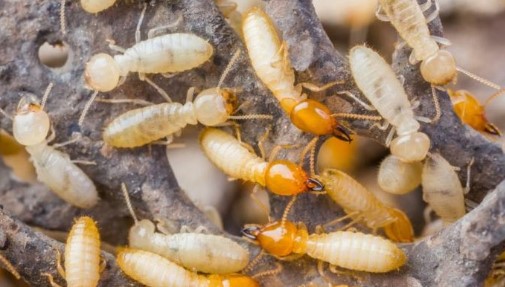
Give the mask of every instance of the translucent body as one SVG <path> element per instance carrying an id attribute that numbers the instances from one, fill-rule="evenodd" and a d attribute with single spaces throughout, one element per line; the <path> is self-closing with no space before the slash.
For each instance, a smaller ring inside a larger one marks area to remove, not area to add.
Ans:
<path id="1" fill-rule="evenodd" d="M 141 146 L 162 138 L 172 135 L 182 129 L 188 124 L 196 125 L 199 122 L 205 125 L 210 126 L 222 124 L 227 121 L 233 110 L 233 105 L 229 102 L 233 99 L 233 95 L 223 90 L 213 88 L 202 91 L 197 97 L 194 102 L 188 102 L 184 105 L 177 103 L 165 103 L 146 107 L 128 111 L 116 118 L 106 126 L 103 134 L 103 138 L 106 143 L 114 147 L 129 148 Z"/>
<path id="2" fill-rule="evenodd" d="M 117 1 L 115 0 L 81 0 L 81 5 L 83 9 L 87 12 L 92 13 L 97 13 L 102 11 L 112 6 Z"/>
<path id="3" fill-rule="evenodd" d="M 155 232 L 155 227 L 153 223 L 147 220 L 142 220 L 130 229 L 129 238 L 129 244 L 131 247 L 155 253 L 164 257 L 179 265 L 194 271 L 217 274 L 224 274 L 238 272 L 246 267 L 249 261 L 249 252 L 234 241 L 224 237 L 210 234 L 192 233 L 183 233 L 168 235 Z"/>
<path id="4" fill-rule="evenodd" d="M 440 50 L 436 42 L 432 39 L 423 13 L 417 1 L 407 0 L 380 0 L 380 5 L 399 34 L 413 50 L 413 56 L 416 61 L 423 61 L 421 65 L 421 73 L 424 79 L 429 82 L 436 85 L 445 85 L 454 79 L 457 73 L 456 66 L 453 56 L 448 51 Z"/>
<path id="5" fill-rule="evenodd" d="M 378 184 L 384 191 L 395 194 L 404 194 L 411 191 L 420 185 L 423 166 L 421 162 L 412 162 L 408 163 L 401 160 L 397 157 L 393 155 L 389 155 L 381 163 L 378 174 Z"/>
<path id="6" fill-rule="evenodd" d="M 501 135 L 500 130 L 487 120 L 485 113 L 485 107 L 479 103 L 479 101 L 469 92 L 465 90 L 459 90 L 455 91 L 449 89 L 448 92 L 451 97 L 452 102 L 454 111 L 458 116 L 462 122 L 468 125 L 474 129 L 480 132 L 485 132 L 494 135 Z"/>
<path id="7" fill-rule="evenodd" d="M 423 160 L 429 150 L 430 144 L 430 140 L 424 133 L 418 132 L 420 126 L 415 117 L 411 106 L 403 87 L 391 68 L 382 57 L 372 50 L 364 46 L 357 46 L 350 50 L 350 64 L 353 76 L 356 83 L 365 96 L 385 119 L 396 128 L 397 137 L 391 143 L 391 152 L 406 162 L 417 161 Z"/>
<path id="8" fill-rule="evenodd" d="M 32 99 L 22 99 L 18 107 L 13 123 L 14 136 L 17 141 L 25 145 L 26 150 L 30 155 L 36 170 L 38 180 L 46 185 L 61 198 L 71 204 L 81 208 L 89 208 L 95 205 L 98 200 L 98 195 L 95 187 L 93 183 L 86 174 L 71 161 L 68 155 L 53 148 L 47 145 L 46 138 L 50 126 L 48 116 L 36 102 Z"/>
<path id="9" fill-rule="evenodd" d="M 287 46 L 283 44 L 271 20 L 265 12 L 255 6 L 247 12 L 243 18 L 242 28 L 244 39 L 252 65 L 257 75 L 277 99 L 280 103 L 282 108 L 290 117 L 293 124 L 302 131 L 318 135 L 327 135 L 332 134 L 346 141 L 350 141 L 349 135 L 340 129 L 337 121 L 332 115 L 331 111 L 324 105 L 316 101 L 306 99 L 306 96 L 302 94 L 301 86 L 295 86 L 295 75 L 287 54 Z"/>
<path id="10" fill-rule="evenodd" d="M 141 41 L 125 51 L 124 54 L 112 57 L 106 54 L 100 54 L 96 55 L 86 64 L 85 73 L 85 79 L 88 86 L 97 91 L 106 92 L 111 90 L 117 86 L 120 76 L 125 77 L 130 72 L 136 72 L 148 74 L 153 73 L 173 73 L 185 71 L 199 66 L 208 60 L 213 55 L 213 47 L 205 40 L 193 34 L 185 33 L 174 33 L 156 37 Z"/>
<path id="11" fill-rule="evenodd" d="M 189 286 L 196 287 L 259 287 L 259 284 L 251 278 L 244 275 L 212 275 L 206 276 L 191 272 L 164 258 L 156 254 L 150 252 L 128 248 L 121 248 L 117 254 L 117 263 L 123 272 L 135 280 L 149 287 L 185 287 Z"/>
<path id="12" fill-rule="evenodd" d="M 273 193 L 280 195 L 293 195 L 310 190 L 311 186 L 309 179 L 305 172 L 298 166 L 291 162 L 283 160 L 275 160 L 268 163 L 248 150 L 235 138 L 227 133 L 217 129 L 207 128 L 200 134 L 200 142 L 202 149 L 209 159 L 220 169 L 230 177 L 250 181 L 267 187 Z"/>
<path id="13" fill-rule="evenodd" d="M 313 258 L 341 267 L 353 270 L 378 273 L 388 272 L 399 268 L 406 263 L 407 258 L 403 251 L 393 243 L 385 239 L 375 236 L 357 232 L 339 231 L 326 234 L 308 234 L 304 225 L 295 226 L 292 222 L 287 221 L 283 224 L 280 222 L 273 222 L 261 227 L 250 227 L 243 230 L 246 235 L 257 240 L 261 247 L 270 253 L 279 256 L 285 256 L 293 253 L 302 254 L 306 254 Z"/>
<path id="14" fill-rule="evenodd" d="M 405 238 L 413 240 L 413 231 L 410 222 L 406 216 L 400 211 L 387 206 L 377 199 L 374 194 L 369 191 L 352 177 L 341 171 L 333 169 L 325 169 L 317 178 L 325 185 L 325 190 L 331 199 L 341 206 L 347 214 L 355 213 L 354 217 L 363 219 L 367 226 L 373 229 L 381 228 L 385 228 L 393 224 L 397 221 L 401 221 L 396 224 L 407 225 L 403 230 L 407 230 L 407 233 L 395 235 L 394 232 L 397 229 L 390 229 L 390 239 L 401 238 Z"/>
<path id="15" fill-rule="evenodd" d="M 440 154 L 434 154 L 426 159 L 422 174 L 423 198 L 443 221 L 447 223 L 454 222 L 465 214 L 464 190 L 454 169 Z"/>
<path id="16" fill-rule="evenodd" d="M 93 220 L 89 217 L 83 216 L 78 219 L 74 224 L 68 236 L 65 249 L 65 259 L 64 263 L 67 286 L 72 287 L 93 287 L 98 285 L 100 264 L 100 238 L 98 230 Z"/>

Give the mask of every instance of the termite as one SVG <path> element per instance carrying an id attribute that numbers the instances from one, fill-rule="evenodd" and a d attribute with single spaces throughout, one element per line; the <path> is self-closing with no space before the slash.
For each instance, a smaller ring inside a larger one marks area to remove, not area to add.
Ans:
<path id="1" fill-rule="evenodd" d="M 421 177 L 423 166 L 421 162 L 405 162 L 396 156 L 392 155 L 389 155 L 381 162 L 378 174 L 378 184 L 384 191 L 395 194 L 405 194 L 411 191 L 421 184 Z"/>
<path id="2" fill-rule="evenodd" d="M 448 89 L 448 94 L 450 95 L 454 111 L 463 122 L 479 132 L 484 132 L 492 135 L 501 136 L 500 130 L 493 124 L 488 121 L 485 115 L 485 108 L 492 99 L 503 94 L 505 90 L 501 90 L 487 99 L 483 105 L 468 91 L 464 90 L 454 90 Z"/>
<path id="3" fill-rule="evenodd" d="M 433 153 L 426 158 L 422 174 L 423 198 L 441 219 L 446 223 L 451 223 L 465 215 L 465 203 L 464 194 L 468 193 L 469 177 L 469 173 L 470 169 L 467 170 L 467 189 L 463 188 L 454 167 L 444 158 L 439 153 Z M 470 162 L 469 167 L 472 166 Z"/>
<path id="4" fill-rule="evenodd" d="M 287 160 L 273 160 L 268 162 L 254 154 L 246 148 L 233 136 L 223 131 L 213 128 L 207 128 L 200 134 L 200 144 L 204 152 L 211 161 L 228 176 L 235 178 L 253 182 L 265 187 L 273 193 L 279 195 L 288 196 L 297 194 L 308 191 L 319 191 L 323 189 L 323 185 L 318 180 L 309 177 L 301 167 Z"/>
<path id="5" fill-rule="evenodd" d="M 431 35 L 427 24 L 437 17 L 439 9 L 437 0 L 430 0 L 419 6 L 418 1 L 411 0 L 379 0 L 380 6 L 376 14 L 379 19 L 385 21 L 390 21 L 401 37 L 413 50 L 410 56 L 409 60 L 412 65 L 421 62 L 420 71 L 423 78 L 432 85 L 443 86 L 456 79 L 458 71 L 484 84 L 496 89 L 501 88 L 497 85 L 470 73 L 457 66 L 454 57 L 449 51 L 440 49 L 437 42 L 439 42 L 444 45 L 450 45 L 449 41 L 443 38 L 437 37 Z M 435 10 L 426 19 L 422 12 L 429 10 L 433 1 L 435 4 Z M 386 15 L 381 14 L 382 9 Z"/>
<path id="6" fill-rule="evenodd" d="M 338 138 L 345 141 L 351 141 L 350 132 L 336 120 L 329 109 L 323 104 L 317 101 L 311 99 L 307 99 L 305 94 L 302 93 L 302 86 L 315 91 L 320 91 L 328 88 L 336 84 L 336 82 L 329 83 L 323 87 L 316 87 L 307 83 L 301 84 L 295 86 L 295 75 L 287 54 L 287 44 L 282 42 L 271 20 L 266 13 L 256 7 L 254 7 L 244 14 L 242 29 L 245 42 L 252 65 L 257 75 L 277 99 L 279 101 L 282 108 L 289 116 L 293 124 L 301 130 L 318 136 L 323 135 L 333 135 Z"/>
<path id="7" fill-rule="evenodd" d="M 100 278 L 100 272 L 103 270 L 105 261 L 101 262 L 100 253 L 100 237 L 98 229 L 92 218 L 84 216 L 76 220 L 70 231 L 66 242 L 64 258 L 64 270 L 61 264 L 60 252 L 57 252 L 57 267 L 58 273 L 67 281 L 67 286 L 71 287 L 75 286 L 92 287 L 97 286 Z M 48 276 L 51 286 L 58 287 L 59 285 L 53 281 L 53 276 L 47 272 L 42 275 Z"/>
<path id="8" fill-rule="evenodd" d="M 430 139 L 426 134 L 419 132 L 420 126 L 418 119 L 425 119 L 414 115 L 413 110 L 403 86 L 397 78 L 392 69 L 381 56 L 374 51 L 364 46 L 357 46 L 351 49 L 349 58 L 351 70 L 356 83 L 359 88 L 367 99 L 371 102 L 373 106 L 386 121 L 393 126 L 386 140 L 386 145 L 390 147 L 392 154 L 397 156 L 402 160 L 406 162 L 420 161 L 424 159 L 430 147 Z M 395 131 L 398 136 L 391 141 Z M 371 106 L 367 109 L 373 109 Z"/>
<path id="9" fill-rule="evenodd" d="M 104 142 L 114 147 L 129 148 L 138 147 L 165 137 L 172 137 L 174 133 L 178 132 L 188 124 L 194 125 L 198 123 L 208 126 L 212 126 L 221 125 L 231 119 L 272 119 L 271 115 L 254 115 L 234 116 L 232 115 L 235 109 L 236 98 L 234 94 L 231 90 L 221 89 L 222 84 L 233 64 L 238 58 L 240 54 L 238 50 L 232 58 L 229 64 L 223 73 L 219 82 L 216 88 L 207 89 L 199 93 L 195 100 L 192 103 L 193 89 L 189 89 L 187 100 L 185 105 L 178 103 L 165 103 L 132 110 L 125 113 L 116 118 L 106 126 L 103 135 Z"/>
<path id="10" fill-rule="evenodd" d="M 140 41 L 140 28 L 146 9 L 147 5 L 145 5 L 138 24 L 135 36 L 136 44 L 130 48 L 126 49 L 113 45 L 108 45 L 113 49 L 122 53 L 113 57 L 104 53 L 94 55 L 86 64 L 84 74 L 86 85 L 96 91 L 88 102 L 79 120 L 81 126 L 86 113 L 98 92 L 107 92 L 112 90 L 122 83 L 129 72 L 138 72 L 140 79 L 145 81 L 156 89 L 167 101 L 171 101 L 170 97 L 159 87 L 145 76 L 145 74 L 162 74 L 182 72 L 199 66 L 210 59 L 213 54 L 213 46 L 206 40 L 194 34 L 188 33 L 175 33 L 158 36 L 154 36 L 159 30 L 164 29 L 169 26 L 160 27 L 152 29 L 148 32 L 148 40 Z"/>
<path id="11" fill-rule="evenodd" d="M 403 251 L 390 241 L 377 236 L 357 232 L 343 231 L 338 231 L 325 234 L 309 234 L 304 224 L 300 223 L 296 225 L 289 221 L 276 221 L 263 226 L 253 225 L 247 226 L 241 231 L 245 236 L 258 242 L 261 247 L 272 255 L 282 257 L 294 254 L 306 254 L 313 258 L 341 267 L 353 270 L 380 273 L 388 272 L 399 268 L 406 263 L 407 258 Z"/>
<path id="12" fill-rule="evenodd" d="M 225 0 L 215 0 L 215 4 L 226 19 L 228 23 L 241 38 L 242 36 L 242 31 L 241 27 L 242 17 L 241 13 L 238 10 L 238 6 L 236 2 Z"/>
<path id="13" fill-rule="evenodd" d="M 206 276 L 191 272 L 161 256 L 151 252 L 129 248 L 119 248 L 117 254 L 117 263 L 124 273 L 135 280 L 147 286 L 154 287 L 184 287 L 188 286 L 201 287 L 220 287 L 224 286 L 235 287 L 259 287 L 259 284 L 253 279 L 247 276 L 235 274 L 227 275 L 220 275 L 214 274 Z"/>
<path id="14" fill-rule="evenodd" d="M 130 202 L 126 186 L 122 183 L 122 190 L 129 210 L 136 224 L 130 229 L 128 239 L 130 247 L 155 253 L 164 257 L 175 263 L 193 271 L 196 271 L 215 274 L 226 274 L 238 272 L 245 268 L 249 261 L 249 252 L 237 243 L 225 237 L 211 234 L 193 233 L 164 234 L 157 232 L 154 223 L 145 219 L 139 221 L 134 213 L 133 208 Z"/>
<path id="15" fill-rule="evenodd" d="M 366 225 L 375 231 L 377 228 L 384 228 L 388 237 L 393 240 L 403 242 L 412 242 L 414 237 L 412 225 L 406 215 L 401 211 L 385 205 L 363 186 L 358 182 L 344 172 L 334 169 L 326 169 L 319 175 L 314 177 L 326 186 L 324 189 L 331 199 L 341 206 L 348 215 L 343 218 L 351 217 L 356 221 L 363 220 Z M 336 220 L 341 221 L 342 217 Z"/>
<path id="16" fill-rule="evenodd" d="M 89 177 L 79 168 L 70 159 L 68 155 L 47 144 L 51 139 L 46 140 L 51 126 L 48 114 L 43 110 L 45 102 L 51 90 L 52 84 L 50 84 L 46 91 L 41 104 L 35 97 L 31 96 L 23 97 L 19 102 L 16 113 L 13 120 L 13 133 L 14 137 L 20 144 L 24 145 L 27 151 L 30 155 L 36 170 L 38 180 L 46 185 L 62 199 L 71 204 L 81 208 L 91 208 L 98 202 L 98 195 L 95 186 Z M 49 138 L 55 137 L 53 133 Z"/>

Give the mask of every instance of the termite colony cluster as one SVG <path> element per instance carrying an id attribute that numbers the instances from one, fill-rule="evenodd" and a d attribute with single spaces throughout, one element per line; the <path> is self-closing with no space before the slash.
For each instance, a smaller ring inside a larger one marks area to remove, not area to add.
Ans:
<path id="1" fill-rule="evenodd" d="M 263 277 L 274 276 L 283 268 L 258 270 L 259 262 L 269 255 L 282 260 L 296 260 L 305 254 L 319 261 L 318 270 L 324 278 L 324 262 L 348 272 L 398 273 L 409 260 L 401 244 L 415 241 L 412 224 L 404 212 L 383 202 L 358 181 L 343 171 L 335 168 L 317 169 L 316 146 L 320 139 L 333 137 L 342 142 L 351 142 L 355 136 L 347 121 L 375 121 L 373 126 L 384 131 L 389 128 L 385 143 L 392 153 L 381 162 L 378 174 L 378 184 L 384 191 L 394 194 L 406 194 L 422 184 L 423 198 L 447 227 L 466 214 L 465 195 L 469 190 L 472 162 L 460 168 L 467 171 L 467 183 L 462 185 L 455 168 L 437 150 L 433 150 L 430 137 L 422 131 L 421 124 L 436 125 L 442 114 L 437 93 L 462 73 L 498 90 L 493 99 L 501 94 L 501 88 L 458 67 L 451 53 L 441 48 L 448 40 L 430 34 L 428 24 L 438 16 L 437 0 L 429 1 L 422 5 L 413 0 L 378 0 L 377 18 L 391 23 L 404 43 L 413 50 L 408 61 L 431 86 L 434 116 L 423 116 L 415 113 L 419 102 L 406 92 L 402 80 L 381 55 L 365 45 L 354 46 L 347 55 L 353 80 L 361 95 L 339 87 L 348 80 L 336 78 L 320 86 L 310 83 L 295 83 L 296 75 L 288 53 L 288 48 L 270 17 L 259 7 L 253 7 L 240 15 L 232 1 L 216 1 L 218 7 L 241 38 L 245 47 L 231 54 L 218 82 L 194 95 L 194 88 L 189 88 L 185 104 L 173 102 L 167 93 L 149 78 L 148 74 L 174 74 L 196 69 L 210 60 L 217 51 L 209 40 L 190 32 L 162 32 L 176 29 L 177 23 L 150 30 L 146 40 L 141 40 L 140 31 L 148 5 L 144 5 L 139 15 L 134 45 L 126 49 L 112 44 L 108 46 L 118 54 L 98 53 L 84 60 L 82 76 L 87 87 L 94 91 L 81 113 L 78 123 L 81 131 L 92 114 L 97 95 L 114 90 L 126 81 L 129 73 L 136 73 L 165 99 L 167 103 L 151 104 L 136 100 L 107 100 L 112 103 L 131 102 L 147 106 L 130 110 L 108 121 L 102 132 L 104 145 L 112 149 L 132 149 L 156 143 L 166 138 L 168 143 L 188 125 L 204 125 L 199 140 L 201 148 L 210 161 L 229 177 L 254 183 L 275 195 L 291 198 L 280 218 L 270 220 L 267 224 L 248 224 L 241 230 L 245 240 L 232 240 L 233 236 L 216 235 L 195 231 L 171 234 L 148 219 L 137 220 L 126 183 L 119 183 L 116 190 L 122 194 L 135 223 L 129 230 L 128 247 L 117 248 L 115 262 L 126 276 L 147 286 L 259 286 Z M 99 200 L 99 192 L 92 179 L 77 165 L 94 163 L 74 160 L 57 148 L 81 138 L 61 144 L 49 144 L 55 136 L 50 117 L 44 109 L 54 84 L 50 84 L 41 99 L 29 95 L 21 99 L 12 117 L 2 110 L 3 115 L 12 118 L 13 138 L 29 152 L 39 180 L 69 204 L 84 209 L 93 208 Z M 278 105 L 296 128 L 315 137 L 300 152 L 300 163 L 277 158 L 279 151 L 288 147 L 277 145 L 266 156 L 262 141 L 269 136 L 267 127 L 264 134 L 257 134 L 259 155 L 241 139 L 238 121 L 249 120 L 265 126 L 274 125 L 277 119 L 269 114 L 239 114 L 243 103 L 237 101 L 239 90 L 225 87 L 237 61 L 248 61 L 259 80 L 275 98 Z M 77 218 L 69 233 L 61 266 L 60 253 L 56 252 L 59 273 L 69 286 L 97 286 L 107 262 L 101 258 L 99 228 L 91 217 L 84 216 Z M 344 210 L 346 215 L 319 226 L 312 233 L 303 222 L 293 222 L 288 219 L 290 209 L 297 204 L 297 196 L 304 193 L 327 196 Z M 448 90 L 454 101 L 454 109 L 463 122 L 483 133 L 500 137 L 499 129 L 485 119 L 483 108 L 469 92 Z M 304 91 L 321 92 L 332 89 L 341 97 L 367 110 L 364 114 L 332 112 L 327 105 L 308 96 Z M 114 8 L 115 1 L 81 0 L 82 9 L 91 14 Z M 245 246 L 246 240 L 255 242 L 263 251 L 253 256 Z M 48 282 L 55 287 L 60 280 L 55 273 L 44 272 Z M 65 10 L 62 4 L 62 29 L 66 27 Z M 229 133 L 226 124 L 235 128 L 236 134 Z M 13 274 L 17 270 L 2 258 Z"/>

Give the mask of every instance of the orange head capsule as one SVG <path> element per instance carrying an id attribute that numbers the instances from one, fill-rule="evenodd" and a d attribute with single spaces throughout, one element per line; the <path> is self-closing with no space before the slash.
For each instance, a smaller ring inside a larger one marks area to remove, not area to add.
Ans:
<path id="1" fill-rule="evenodd" d="M 304 245 L 308 237 L 307 231 L 304 225 L 297 226 L 291 222 L 287 221 L 283 223 L 280 221 L 275 221 L 261 227 L 256 225 L 247 226 L 242 231 L 243 234 L 250 239 L 257 240 L 259 244 L 263 249 L 272 254 L 278 256 L 286 256 L 292 253 L 302 253 L 305 249 Z"/>
<path id="2" fill-rule="evenodd" d="M 409 219 L 404 212 L 398 209 L 394 208 L 389 208 L 389 214 L 397 220 L 388 225 L 384 226 L 384 231 L 387 237 L 392 240 L 396 242 L 407 243 L 413 242 L 414 238 L 414 233 L 412 225 Z"/>
<path id="3" fill-rule="evenodd" d="M 350 133 L 347 129 L 340 125 L 332 115 L 330 110 L 323 104 L 314 100 L 309 99 L 302 101 L 294 106 L 290 113 L 290 118 L 294 125 L 303 131 L 317 135 L 327 135 L 331 134 L 340 139 L 349 142 L 351 141 Z"/>
<path id="4" fill-rule="evenodd" d="M 315 179 L 309 178 L 305 171 L 299 166 L 287 160 L 275 160 L 269 163 L 265 175 L 266 186 L 272 193 L 285 196 L 294 195 L 310 190 L 315 191 L 319 191 L 323 189 L 322 183 Z"/>
<path id="5" fill-rule="evenodd" d="M 219 287 L 223 286 L 232 287 L 258 287 L 260 286 L 255 280 L 250 277 L 244 275 L 236 274 L 231 274 L 229 275 L 211 275 L 208 277 L 210 282 L 209 286 L 212 287 Z"/>

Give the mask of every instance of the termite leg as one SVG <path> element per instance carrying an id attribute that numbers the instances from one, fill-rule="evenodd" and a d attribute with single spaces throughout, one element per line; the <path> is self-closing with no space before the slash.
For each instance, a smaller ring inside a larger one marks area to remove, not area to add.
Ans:
<path id="1" fill-rule="evenodd" d="M 54 280 L 53 276 L 49 273 L 43 273 L 40 275 L 45 276 L 48 278 L 49 282 L 52 287 L 62 287 L 61 285 L 57 284 Z"/>
<path id="2" fill-rule="evenodd" d="M 394 135 L 396 131 L 396 129 L 394 126 L 390 131 L 387 137 L 386 138 L 385 144 L 387 148 L 388 147 L 389 147 L 393 138 Z"/>
<path id="3" fill-rule="evenodd" d="M 324 232 L 327 227 L 331 226 L 348 219 L 352 218 L 360 213 L 357 210 L 346 215 L 333 220 L 322 225 L 318 225 L 319 228 L 315 228 L 320 230 L 318 231 L 322 231 Z"/>
<path id="4" fill-rule="evenodd" d="M 277 262 L 275 263 L 276 267 L 275 268 L 257 273 L 251 276 L 251 278 L 256 279 L 262 277 L 268 276 L 272 276 L 277 274 L 281 272 L 283 268 L 281 264 Z"/>
<path id="5" fill-rule="evenodd" d="M 100 258 L 99 273 L 102 273 L 105 269 L 107 265 L 107 260 L 106 262 L 105 258 L 102 257 Z"/>
<path id="6" fill-rule="evenodd" d="M 415 57 L 414 51 L 412 51 L 409 56 L 409 59 L 408 60 L 410 65 L 415 65 L 419 62 Z"/>
<path id="7" fill-rule="evenodd" d="M 256 192 L 257 194 L 258 190 L 260 187 L 259 185 L 255 185 L 250 195 L 251 199 L 264 211 L 267 216 L 268 220 L 268 222 L 270 222 L 272 221 L 269 213 L 269 208 L 260 200 L 256 197 Z"/>
<path id="8" fill-rule="evenodd" d="M 312 83 L 311 83 L 306 82 L 302 83 L 297 84 L 303 87 L 313 92 L 320 92 L 328 89 L 331 88 L 336 85 L 345 83 L 343 82 L 345 81 L 334 81 L 329 83 L 322 85 L 324 86 L 318 86 Z"/>
<path id="9" fill-rule="evenodd" d="M 464 194 L 466 195 L 470 191 L 471 177 L 471 168 L 474 163 L 475 158 L 473 156 L 467 166 L 466 177 L 467 175 L 466 182 L 464 190 Z"/>
<path id="10" fill-rule="evenodd" d="M 342 269 L 335 265 L 329 264 L 329 269 L 331 273 L 340 275 L 344 275 L 349 276 L 347 275 L 352 275 L 352 272 L 346 270 L 342 270 Z"/>
<path id="11" fill-rule="evenodd" d="M 92 165 L 96 166 L 98 164 L 94 161 L 78 160 L 72 160 L 71 162 L 75 164 L 88 165 Z"/>
<path id="12" fill-rule="evenodd" d="M 144 18 L 147 7 L 147 3 L 144 3 L 144 5 L 143 9 L 141 13 L 141 15 L 137 24 L 135 32 L 135 42 L 138 43 L 142 40 L 141 39 L 140 28 Z"/>
<path id="13" fill-rule="evenodd" d="M 160 87 L 152 81 L 146 76 L 142 73 L 138 73 L 139 77 L 140 80 L 145 81 L 160 93 L 160 94 L 167 102 L 171 103 L 172 101 L 169 95 Z"/>
<path id="14" fill-rule="evenodd" d="M 80 140 L 81 139 L 81 135 L 79 132 L 76 137 L 64 142 L 55 144 L 52 146 L 55 148 L 60 148 L 67 145 L 72 144 Z"/>
<path id="15" fill-rule="evenodd" d="M 442 45 L 443 46 L 450 46 L 453 44 L 448 39 L 441 37 L 433 35 L 429 36 L 436 42 Z"/>
<path id="16" fill-rule="evenodd" d="M 150 29 L 148 32 L 148 39 L 158 36 L 158 34 L 162 34 L 162 32 L 174 27 L 178 26 L 182 20 L 183 16 L 179 16 L 176 21 L 175 21 L 172 23 L 154 28 Z"/>
<path id="17" fill-rule="evenodd" d="M 337 94 L 344 95 L 345 95 L 351 98 L 358 103 L 364 108 L 367 110 L 371 111 L 375 111 L 377 109 L 371 105 L 366 103 L 349 91 L 340 91 L 342 92 L 337 92 Z"/>
<path id="18" fill-rule="evenodd" d="M 0 260 L 6 269 L 8 271 L 18 280 L 22 279 L 21 278 L 20 274 L 18 272 L 15 268 L 9 261 L 9 260 L 2 255 L 0 253 Z"/>
<path id="19" fill-rule="evenodd" d="M 427 17 L 426 18 L 426 22 L 427 24 L 431 22 L 438 17 L 440 8 L 437 0 L 433 0 L 435 4 L 435 10 Z M 429 2 L 431 2 L 430 0 Z"/>
<path id="20" fill-rule="evenodd" d="M 378 5 L 376 10 L 375 14 L 378 20 L 386 22 L 389 22 L 389 18 L 384 12 L 381 5 Z"/>
<path id="21" fill-rule="evenodd" d="M 49 96 L 54 85 L 52 82 L 47 86 L 47 87 L 43 95 L 41 102 L 41 108 L 44 110 L 45 105 L 47 101 L 48 97 Z"/>
<path id="22" fill-rule="evenodd" d="M 380 129 L 378 130 L 385 131 L 389 126 L 389 122 L 385 121 L 381 124 L 382 123 L 375 123 L 372 125 L 371 125 L 370 129 L 375 128 Z"/>
<path id="23" fill-rule="evenodd" d="M 264 131 L 266 132 L 259 138 L 258 139 L 258 143 L 257 145 L 260 152 L 261 157 L 264 161 L 266 157 L 264 146 L 264 144 L 269 135 L 270 131 L 270 128 L 268 128 Z"/>
<path id="24" fill-rule="evenodd" d="M 156 229 L 162 233 L 166 235 L 170 235 L 174 233 L 170 231 L 165 220 L 159 218 L 155 218 L 154 220 L 156 223 Z M 187 226 L 182 226 L 185 227 Z M 182 227 L 181 228 L 182 230 Z"/>
<path id="25" fill-rule="evenodd" d="M 419 6 L 422 12 L 426 12 L 432 5 L 432 1 L 430 0 L 426 0 L 426 2 L 422 4 L 419 4 Z"/>
<path id="26" fill-rule="evenodd" d="M 193 100 L 193 99 L 195 92 L 195 87 L 190 87 L 187 92 L 186 97 L 186 103 L 192 102 Z"/>
<path id="27" fill-rule="evenodd" d="M 46 140 L 47 143 L 49 143 L 53 141 L 56 137 L 56 133 L 52 124 L 50 126 L 50 133 Z"/>
<path id="28" fill-rule="evenodd" d="M 82 125 L 86 116 L 86 115 L 89 110 L 89 109 L 94 101 L 98 93 L 98 91 L 95 91 L 92 95 L 88 101 L 85 105 L 80 117 L 79 116 L 78 125 L 80 127 L 82 127 Z"/>
<path id="29" fill-rule="evenodd" d="M 57 248 L 56 251 L 56 264 L 57 270 L 59 274 L 62 278 L 66 278 L 65 270 L 64 269 L 61 263 L 61 254 L 59 250 Z"/>
<path id="30" fill-rule="evenodd" d="M 247 272 L 252 270 L 260 261 L 261 259 L 264 255 L 265 254 L 264 249 L 261 249 L 261 250 L 249 263 L 243 270 L 243 272 Z M 247 237 L 242 237 L 249 240 L 252 240 Z M 256 244 L 258 243 L 255 241 L 251 241 L 253 242 Z"/>
<path id="31" fill-rule="evenodd" d="M 198 233 L 205 234 L 209 233 L 208 229 L 204 226 L 198 226 L 194 231 L 194 233 Z"/>
<path id="32" fill-rule="evenodd" d="M 124 53 L 126 50 L 126 49 L 115 44 L 114 45 L 114 41 L 110 40 L 106 40 L 109 42 L 108 47 L 113 51 L 115 51 L 120 53 Z"/>
<path id="33" fill-rule="evenodd" d="M 268 160 L 269 162 L 274 160 L 277 156 L 280 150 L 283 149 L 289 149 L 296 148 L 300 147 L 300 144 L 283 144 L 279 145 L 276 145 L 271 151 L 269 155 Z"/>

